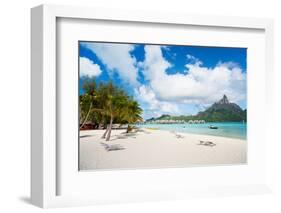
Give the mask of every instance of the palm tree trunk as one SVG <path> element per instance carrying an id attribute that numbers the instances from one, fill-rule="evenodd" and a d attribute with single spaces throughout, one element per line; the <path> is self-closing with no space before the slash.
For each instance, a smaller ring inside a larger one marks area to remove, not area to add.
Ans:
<path id="1" fill-rule="evenodd" d="M 105 138 L 107 134 L 109 129 L 109 125 L 108 124 L 105 132 L 102 137 L 103 138 Z"/>
<path id="2" fill-rule="evenodd" d="M 110 139 L 112 127 L 113 120 L 113 116 L 111 116 L 109 127 L 107 136 L 106 141 L 109 141 Z"/>
<path id="3" fill-rule="evenodd" d="M 92 102 L 91 101 L 89 109 L 86 116 L 84 120 L 80 126 L 81 129 L 83 126 L 84 126 L 88 119 L 92 106 Z"/>
<path id="4" fill-rule="evenodd" d="M 126 133 L 130 133 L 129 132 L 130 125 L 128 124 Z"/>

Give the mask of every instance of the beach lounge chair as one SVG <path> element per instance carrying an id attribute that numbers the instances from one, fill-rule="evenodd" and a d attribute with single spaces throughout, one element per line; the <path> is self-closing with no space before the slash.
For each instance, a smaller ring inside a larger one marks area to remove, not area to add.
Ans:
<path id="1" fill-rule="evenodd" d="M 210 141 L 200 141 L 198 145 L 210 146 L 211 147 L 216 146 L 216 144 Z"/>

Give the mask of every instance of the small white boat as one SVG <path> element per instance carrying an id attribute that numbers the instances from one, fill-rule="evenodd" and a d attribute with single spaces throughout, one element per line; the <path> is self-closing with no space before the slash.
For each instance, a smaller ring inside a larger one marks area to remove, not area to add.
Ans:
<path id="1" fill-rule="evenodd" d="M 216 126 L 210 125 L 209 128 L 212 129 L 218 129 L 218 127 Z"/>

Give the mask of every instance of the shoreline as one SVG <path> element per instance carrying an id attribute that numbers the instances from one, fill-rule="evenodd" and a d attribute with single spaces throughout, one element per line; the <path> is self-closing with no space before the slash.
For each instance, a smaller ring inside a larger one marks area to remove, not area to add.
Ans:
<path id="1" fill-rule="evenodd" d="M 202 135 L 165 130 L 159 130 L 144 128 L 138 128 L 135 132 L 127 133 L 123 130 L 113 130 L 111 140 L 106 142 L 101 136 L 105 130 L 86 130 L 80 131 L 80 151 L 79 168 L 84 171 L 91 170 L 104 170 L 127 169 L 156 168 L 174 168 L 200 166 L 231 165 L 247 163 L 247 153 L 246 155 L 247 145 L 246 140 L 229 138 L 218 136 Z M 115 146 L 120 149 L 108 151 L 105 147 Z"/>
<path id="2" fill-rule="evenodd" d="M 212 134 L 203 134 L 205 133 L 199 134 L 198 133 L 186 132 L 182 131 L 174 130 L 163 129 L 155 127 L 141 127 L 139 126 L 133 129 L 139 129 L 156 130 L 172 132 L 177 132 L 182 134 L 186 134 L 199 135 L 206 136 L 228 138 L 242 140 L 246 140 L 247 142 L 247 137 L 245 138 L 237 137 L 227 136 L 229 137 L 225 136 Z M 87 129 L 85 130 L 83 129 L 78 131 L 102 131 L 104 130 L 105 132 L 105 129 L 93 129 L 87 130 Z M 112 128 L 112 130 L 126 130 L 127 128 L 123 127 L 125 128 Z"/>
<path id="3" fill-rule="evenodd" d="M 189 134 L 196 134 L 214 136 L 230 138 L 238 139 L 247 140 L 247 124 L 240 122 L 207 122 L 203 124 L 186 124 L 188 123 L 171 125 L 169 124 L 142 124 L 138 125 L 138 127 L 143 128 L 149 128 L 147 127 L 157 128 L 161 130 L 169 130 L 176 131 Z M 212 126 L 219 127 L 216 129 L 212 129 L 208 127 Z"/>
<path id="4" fill-rule="evenodd" d="M 217 137 L 228 138 L 242 140 L 246 140 L 247 142 L 247 138 L 232 137 L 230 136 L 228 137 L 219 135 L 211 134 L 199 134 L 190 132 L 174 131 L 175 132 L 177 132 L 183 134 L 188 134 L 200 136 L 209 136 L 214 137 L 212 136 Z M 148 129 L 152 129 L 164 131 L 168 131 L 173 132 L 173 131 L 174 130 L 169 130 L 157 128 L 151 128 L 143 127 L 141 128 Z"/>

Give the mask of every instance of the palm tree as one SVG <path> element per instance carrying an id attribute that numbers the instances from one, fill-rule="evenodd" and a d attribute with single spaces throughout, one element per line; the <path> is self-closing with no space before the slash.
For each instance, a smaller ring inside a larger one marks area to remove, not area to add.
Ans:
<path id="1" fill-rule="evenodd" d="M 126 105 L 127 101 L 128 98 L 123 90 L 113 85 L 112 81 L 111 81 L 107 84 L 100 84 L 97 92 L 97 96 L 98 107 L 91 110 L 99 112 L 105 117 L 105 120 L 109 121 L 109 125 L 107 122 L 107 127 L 105 132 L 102 137 L 102 138 L 106 138 L 106 141 L 110 140 L 111 132 L 114 119 L 117 119 Z"/>
<path id="2" fill-rule="evenodd" d="M 131 128 L 130 124 L 134 123 L 138 121 L 141 121 L 142 119 L 141 115 L 142 111 L 142 110 L 139 105 L 137 101 L 136 101 L 131 98 L 130 97 L 127 101 L 127 104 L 125 108 L 122 113 L 122 116 L 124 120 L 128 123 L 127 130 L 126 132 L 129 133 L 129 132 L 131 129 Z"/>
<path id="3" fill-rule="evenodd" d="M 104 123 L 105 128 L 106 126 L 106 130 L 103 135 L 102 138 L 105 138 L 109 129 L 109 125 L 106 124 L 108 123 L 110 114 L 108 108 L 109 103 L 108 103 L 110 98 L 110 94 L 113 93 L 114 89 L 112 82 L 111 81 L 107 84 L 105 84 L 101 83 L 98 88 L 97 93 L 98 107 L 93 109 L 93 111 L 98 111 L 102 116 L 102 120 Z"/>
<path id="4" fill-rule="evenodd" d="M 80 128 L 82 128 L 88 120 L 89 118 L 90 113 L 94 104 L 96 97 L 96 92 L 97 86 L 94 79 L 93 78 L 85 77 L 84 80 L 83 85 L 83 89 L 85 93 L 83 96 L 80 96 L 80 118 L 81 120 L 83 116 L 81 115 L 84 115 L 84 117 L 83 121 L 79 122 L 81 123 Z"/>
<path id="5" fill-rule="evenodd" d="M 130 129 L 130 124 L 142 119 L 141 116 L 142 110 L 139 106 L 138 102 L 135 101 L 130 97 L 126 95 L 125 91 L 118 87 L 113 85 L 112 81 L 110 81 L 106 84 L 100 83 L 98 86 L 93 79 L 88 78 L 84 79 L 83 88 L 85 92 L 84 94 L 80 96 L 80 114 L 81 122 L 80 129 L 90 119 L 96 125 L 100 125 L 103 121 L 106 127 L 106 130 L 101 138 L 106 138 L 106 142 L 110 140 L 113 123 L 115 121 L 122 123 L 128 123 L 127 133 Z M 82 117 L 84 118 L 82 122 Z"/>
<path id="6" fill-rule="evenodd" d="M 106 114 L 108 115 L 110 119 L 109 126 L 107 130 L 106 142 L 107 141 L 111 140 L 110 139 L 112 127 L 114 119 L 119 117 L 126 106 L 128 97 L 126 95 L 123 90 L 113 86 L 111 82 L 109 85 L 110 90 L 111 88 L 111 93 L 109 93 L 108 99 L 107 99 L 105 107 Z"/>

